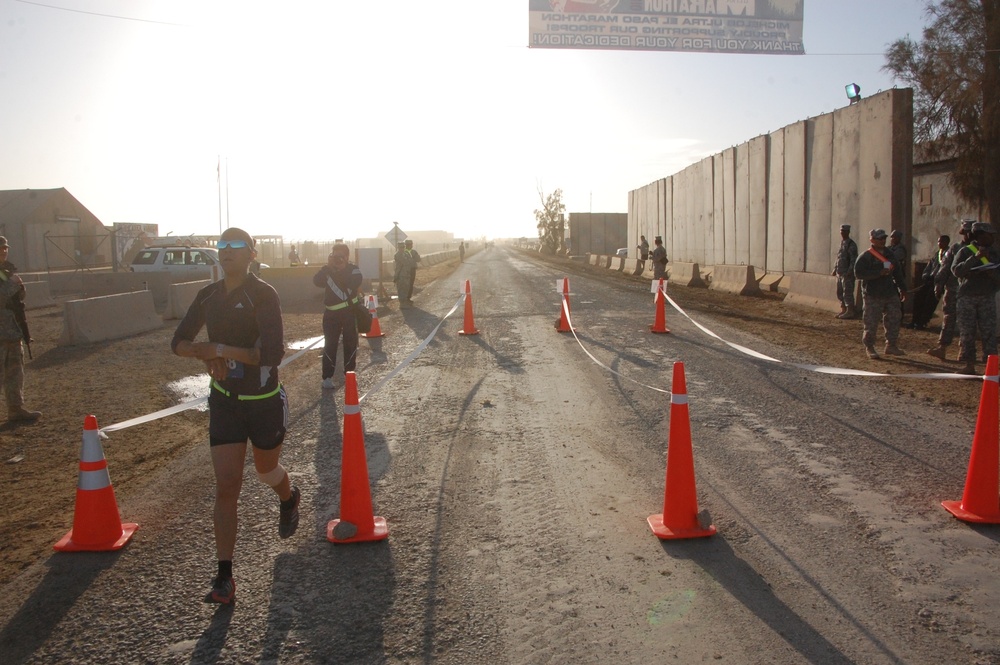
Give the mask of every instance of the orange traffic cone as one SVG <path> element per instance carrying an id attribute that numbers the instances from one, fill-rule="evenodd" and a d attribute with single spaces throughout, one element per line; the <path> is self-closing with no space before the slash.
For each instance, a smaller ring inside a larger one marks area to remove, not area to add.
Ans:
<path id="1" fill-rule="evenodd" d="M 372 316 L 372 324 L 368 333 L 362 333 L 360 337 L 369 338 L 374 338 L 384 336 L 384 334 L 381 330 L 377 313 L 377 303 L 375 298 L 372 294 L 366 297 L 366 306 L 369 310 Z"/>
<path id="2" fill-rule="evenodd" d="M 465 280 L 464 287 L 465 300 L 464 319 L 463 329 L 459 331 L 459 335 L 476 335 L 480 333 L 476 328 L 474 323 L 472 302 L 471 295 L 471 284 L 469 280 Z"/>
<path id="3" fill-rule="evenodd" d="M 570 311 L 569 288 L 568 278 L 562 278 L 562 296 L 563 302 L 561 308 L 561 316 L 557 328 L 557 332 L 573 332 L 573 328 L 570 326 L 568 316 Z"/>
<path id="4" fill-rule="evenodd" d="M 1000 415 L 997 408 L 1000 395 L 997 355 L 989 355 L 987 364 L 963 497 L 961 501 L 942 501 L 943 507 L 959 519 L 968 522 L 995 524 L 1000 523 Z"/>
<path id="5" fill-rule="evenodd" d="M 650 516 L 647 521 L 654 534 L 661 539 L 681 539 L 710 536 L 716 533 L 715 525 L 701 523 L 697 501 L 687 395 L 683 363 L 675 362 L 674 367 L 672 390 L 665 491 L 663 513 Z"/>
<path id="6" fill-rule="evenodd" d="M 670 333 L 670 330 L 666 328 L 665 317 L 665 298 L 664 294 L 665 286 L 665 280 L 660 277 L 656 290 L 656 294 L 655 298 L 656 308 L 654 323 L 651 327 L 651 332 L 656 333 Z"/>
<path id="7" fill-rule="evenodd" d="M 103 551 L 118 550 L 130 540 L 139 525 L 132 523 L 121 523 L 120 517 L 100 439 L 96 417 L 88 414 L 85 419 L 82 441 L 73 528 L 59 541 L 54 545 L 54 550 L 71 552 L 80 551 Z"/>
<path id="8" fill-rule="evenodd" d="M 357 391 L 356 372 L 345 372 L 344 424 L 342 449 L 340 519 L 331 520 L 327 526 L 327 538 L 330 542 L 342 543 L 384 540 L 388 535 L 386 520 L 373 514 L 363 431 Z"/>

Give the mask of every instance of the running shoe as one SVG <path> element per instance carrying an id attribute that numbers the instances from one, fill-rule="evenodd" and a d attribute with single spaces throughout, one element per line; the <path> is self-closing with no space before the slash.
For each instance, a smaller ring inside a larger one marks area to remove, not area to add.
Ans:
<path id="1" fill-rule="evenodd" d="M 236 586 L 232 577 L 228 577 L 216 576 L 213 582 L 212 589 L 206 596 L 204 600 L 208 603 L 231 604 L 235 602 L 235 594 Z"/>
<path id="2" fill-rule="evenodd" d="M 292 486 L 292 498 L 294 502 L 290 508 L 280 508 L 279 525 L 279 534 L 280 538 L 285 539 L 291 537 L 297 529 L 299 518 L 299 512 L 298 508 L 300 500 L 300 491 L 298 487 Z"/>
<path id="3" fill-rule="evenodd" d="M 322 380 L 322 389 L 335 389 L 336 385 L 334 380 L 331 376 L 330 378 L 326 378 Z"/>

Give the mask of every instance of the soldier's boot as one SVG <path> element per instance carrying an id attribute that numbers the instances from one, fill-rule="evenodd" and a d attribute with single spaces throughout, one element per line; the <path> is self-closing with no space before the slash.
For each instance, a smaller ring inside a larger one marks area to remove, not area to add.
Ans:
<path id="1" fill-rule="evenodd" d="M 939 345 L 926 351 L 926 354 L 930 356 L 935 357 L 941 360 L 946 360 L 946 353 L 947 347 L 939 344 Z"/>
<path id="2" fill-rule="evenodd" d="M 853 309 L 848 309 L 847 311 L 838 317 L 844 320 L 849 320 L 856 319 L 857 315 Z"/>
<path id="3" fill-rule="evenodd" d="M 977 373 L 974 361 L 967 361 L 961 371 L 959 372 L 963 374 L 974 375 L 978 374 Z"/>
<path id="4" fill-rule="evenodd" d="M 41 412 L 28 410 L 19 405 L 20 406 L 10 406 L 8 410 L 8 421 L 35 421 L 41 417 Z"/>
<path id="5" fill-rule="evenodd" d="M 846 307 L 842 305 L 841 310 L 839 314 L 835 315 L 835 318 L 844 318 L 845 313 L 847 312 L 847 308 Z"/>
<path id="6" fill-rule="evenodd" d="M 887 355 L 900 356 L 906 355 L 904 351 L 900 349 L 897 345 L 888 343 L 887 342 L 884 353 Z"/>
<path id="7" fill-rule="evenodd" d="M 873 345 L 867 345 L 866 350 L 867 354 L 870 359 L 878 359 L 879 355 Z"/>

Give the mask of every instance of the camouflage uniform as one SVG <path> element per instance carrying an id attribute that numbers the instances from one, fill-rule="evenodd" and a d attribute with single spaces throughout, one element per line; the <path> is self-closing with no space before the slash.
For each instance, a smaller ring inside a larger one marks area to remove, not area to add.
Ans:
<path id="1" fill-rule="evenodd" d="M 935 289 L 935 294 L 943 294 L 943 303 L 942 310 L 943 320 L 938 342 L 940 347 L 947 347 L 952 343 L 956 327 L 956 321 L 958 280 L 951 271 L 955 255 L 965 244 L 956 242 L 951 247 L 944 255 L 934 277 Z"/>
<path id="2" fill-rule="evenodd" d="M 0 354 L 0 370 L 3 374 L 2 379 L 3 390 L 9 410 L 24 406 L 23 394 L 24 370 L 23 359 L 22 332 L 11 309 L 6 306 L 12 298 L 24 300 L 25 290 L 21 279 L 16 273 L 16 267 L 8 261 L 0 265 Z"/>
<path id="3" fill-rule="evenodd" d="M 984 357 L 997 354 L 996 313 L 996 304 L 995 295 L 1000 285 L 1000 271 L 996 269 L 973 271 L 975 267 L 989 263 L 1000 263 L 1000 250 L 994 246 L 979 248 L 974 241 L 961 248 L 954 258 L 952 272 L 958 279 L 957 323 L 960 337 L 960 351 L 959 360 L 968 364 L 974 364 L 976 360 L 976 349 L 975 344 L 977 330 L 981 338 Z M 986 258 L 978 258 L 977 254 L 981 249 Z M 980 230 L 980 222 L 973 229 Z M 993 228 L 983 223 L 982 227 Z"/>
<path id="4" fill-rule="evenodd" d="M 864 330 L 862 340 L 865 347 L 872 356 L 878 323 L 881 320 L 885 333 L 887 350 L 896 348 L 902 319 L 902 310 L 900 306 L 900 294 L 904 292 L 901 268 L 891 253 L 887 252 L 881 255 L 891 263 L 891 272 L 888 276 L 880 274 L 884 268 L 883 261 L 874 255 L 871 249 L 860 254 L 855 264 L 854 271 L 857 279 L 862 282 Z"/>
<path id="5" fill-rule="evenodd" d="M 835 272 L 837 279 L 837 296 L 842 308 L 853 316 L 856 308 L 855 300 L 856 280 L 854 270 L 854 265 L 858 257 L 858 247 L 854 240 L 848 237 L 843 239 L 837 257 Z"/>

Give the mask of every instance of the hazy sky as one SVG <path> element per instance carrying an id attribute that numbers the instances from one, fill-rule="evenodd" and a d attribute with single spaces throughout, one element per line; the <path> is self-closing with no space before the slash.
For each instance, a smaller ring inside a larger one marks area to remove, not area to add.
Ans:
<path id="1" fill-rule="evenodd" d="M 894 85 L 881 70 L 887 43 L 908 34 L 918 39 L 926 20 L 923 0 L 805 0 L 804 56 L 734 55 L 528 49 L 528 4 L 525 0 L 453 1 L 238 0 L 0 0 L 0 189 L 66 188 L 104 223 L 157 223 L 162 234 L 218 233 L 220 222 L 217 163 L 222 165 L 222 223 L 291 239 L 378 236 L 398 221 L 403 230 L 446 229 L 461 237 L 536 236 L 533 211 L 540 206 L 538 190 L 562 189 L 568 212 L 626 212 L 628 191 L 675 173 L 701 158 L 783 126 L 846 105 L 845 84 L 859 83 L 863 97 Z"/>

